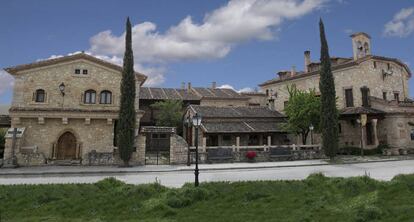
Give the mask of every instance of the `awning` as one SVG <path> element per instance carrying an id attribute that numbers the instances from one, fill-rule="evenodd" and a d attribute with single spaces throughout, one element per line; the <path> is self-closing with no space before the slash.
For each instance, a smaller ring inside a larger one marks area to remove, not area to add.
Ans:
<path id="1" fill-rule="evenodd" d="M 385 114 L 385 112 L 381 110 L 376 109 L 368 107 L 347 107 L 341 110 L 340 109 L 340 114 L 343 115 L 352 115 L 369 114 Z"/>

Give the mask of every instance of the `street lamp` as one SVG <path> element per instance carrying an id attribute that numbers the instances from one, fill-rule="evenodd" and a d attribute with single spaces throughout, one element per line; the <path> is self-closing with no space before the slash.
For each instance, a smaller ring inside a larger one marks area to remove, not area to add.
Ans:
<path id="1" fill-rule="evenodd" d="M 186 115 L 186 117 L 184 117 L 184 124 L 186 127 L 186 136 L 188 149 L 187 150 L 187 166 L 190 166 L 191 164 L 191 159 L 190 142 L 192 141 L 189 141 L 190 136 L 192 132 L 190 132 L 191 120 L 189 115 Z"/>
<path id="2" fill-rule="evenodd" d="M 199 176 L 198 161 L 199 157 L 198 156 L 198 129 L 201 124 L 202 118 L 200 117 L 202 116 L 197 113 L 195 113 L 195 114 L 192 118 L 192 123 L 194 127 L 195 125 L 195 138 L 196 156 L 196 160 L 195 165 L 196 163 L 195 170 L 195 187 L 198 187 L 199 183 Z"/>
<path id="3" fill-rule="evenodd" d="M 313 145 L 313 133 L 314 127 L 312 123 L 309 127 L 309 128 L 311 135 L 311 145 Z"/>
<path id="4" fill-rule="evenodd" d="M 59 89 L 63 97 L 65 94 L 65 86 L 63 82 L 59 85 Z"/>

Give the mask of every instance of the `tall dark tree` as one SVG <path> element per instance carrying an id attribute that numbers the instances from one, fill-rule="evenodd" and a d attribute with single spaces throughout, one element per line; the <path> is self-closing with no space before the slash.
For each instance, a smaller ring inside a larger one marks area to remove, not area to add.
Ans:
<path id="1" fill-rule="evenodd" d="M 118 145 L 120 157 L 123 161 L 123 166 L 129 166 L 129 161 L 131 157 L 133 150 L 135 138 L 136 115 L 135 106 L 135 100 L 136 92 L 135 79 L 134 64 L 132 47 L 131 30 L 131 24 L 128 16 L 126 25 L 125 52 L 123 62 L 123 66 L 121 88 L 121 99 L 118 123 Z"/>
<path id="2" fill-rule="evenodd" d="M 332 160 L 336 155 L 338 148 L 338 113 L 336 105 L 336 96 L 334 80 L 333 75 L 331 69 L 331 63 L 329 53 L 328 45 L 325 34 L 324 25 L 322 19 L 320 19 L 319 27 L 320 29 L 321 51 L 321 57 L 320 80 L 319 85 L 321 96 L 321 123 L 320 127 L 322 136 L 322 148 L 327 156 Z"/>

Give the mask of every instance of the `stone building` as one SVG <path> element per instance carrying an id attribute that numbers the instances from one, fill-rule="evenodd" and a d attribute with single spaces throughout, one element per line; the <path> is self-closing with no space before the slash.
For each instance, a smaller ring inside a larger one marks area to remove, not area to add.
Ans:
<path id="1" fill-rule="evenodd" d="M 233 147 L 264 146 L 270 146 L 290 144 L 290 141 L 286 132 L 283 128 L 282 124 L 286 117 L 277 111 L 262 106 L 224 107 L 212 106 L 190 105 L 184 115 L 190 118 L 196 114 L 202 115 L 202 121 L 198 135 L 200 147 Z M 185 127 L 184 137 L 189 145 L 194 146 L 194 140 L 196 136 L 194 127 L 190 125 L 189 127 Z"/>
<path id="2" fill-rule="evenodd" d="M 353 57 L 331 57 L 337 100 L 337 106 L 340 111 L 340 120 L 339 129 L 341 146 L 354 146 L 368 148 L 375 148 L 381 143 L 397 148 L 414 148 L 413 119 L 414 107 L 409 97 L 408 80 L 411 76 L 411 72 L 407 65 L 398 59 L 381 56 L 372 55 L 371 37 L 367 34 L 362 32 L 351 35 L 353 52 Z M 294 67 L 289 71 L 279 71 L 277 77 L 260 84 L 261 89 L 265 92 L 271 107 L 282 112 L 289 98 L 287 87 L 293 85 L 302 90 L 314 89 L 319 93 L 319 76 L 320 62 L 312 62 L 309 50 L 304 52 L 304 71 L 297 71 Z M 366 118 L 367 122 L 365 126 L 358 124 Z"/>
<path id="3" fill-rule="evenodd" d="M 217 88 L 214 81 L 210 87 L 193 87 L 189 82 L 186 86 L 183 82 L 181 88 L 165 88 L 143 87 L 142 86 L 139 101 L 141 109 L 146 112 L 141 120 L 141 126 L 154 126 L 157 118 L 157 110 L 151 107 L 151 105 L 159 101 L 174 100 L 178 100 L 183 102 L 183 111 L 190 105 L 213 106 L 221 107 L 226 106 L 232 106 L 236 107 L 243 106 L 250 106 L 251 97 L 239 93 L 232 89 Z"/>
<path id="4" fill-rule="evenodd" d="M 11 126 L 19 129 L 15 151 L 19 165 L 31 165 L 62 162 L 69 163 L 87 164 L 91 157 L 103 157 L 107 163 L 115 162 L 114 151 L 116 145 L 115 134 L 116 120 L 118 116 L 120 97 L 120 87 L 122 67 L 104 61 L 83 53 L 17 66 L 4 69 L 14 77 L 15 81 L 12 104 L 9 113 L 11 120 Z M 137 129 L 144 112 L 140 110 L 138 101 L 140 93 L 139 89 L 146 79 L 145 75 L 136 72 L 136 100 L 135 107 L 137 115 Z M 9 132 L 6 142 L 5 155 L 5 160 L 10 160 L 13 151 L 11 147 L 12 140 Z M 138 163 L 143 160 L 134 158 L 133 161 Z"/>

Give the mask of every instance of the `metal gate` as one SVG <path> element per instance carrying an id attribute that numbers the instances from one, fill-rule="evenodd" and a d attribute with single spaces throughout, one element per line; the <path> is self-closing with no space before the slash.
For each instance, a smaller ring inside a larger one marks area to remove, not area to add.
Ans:
<path id="1" fill-rule="evenodd" d="M 164 133 L 148 133 L 146 137 L 146 153 L 145 164 L 148 165 L 165 165 L 170 163 L 170 134 Z"/>

